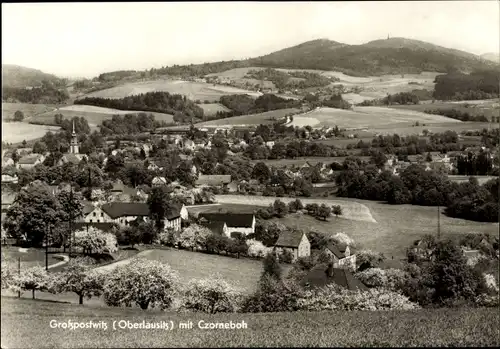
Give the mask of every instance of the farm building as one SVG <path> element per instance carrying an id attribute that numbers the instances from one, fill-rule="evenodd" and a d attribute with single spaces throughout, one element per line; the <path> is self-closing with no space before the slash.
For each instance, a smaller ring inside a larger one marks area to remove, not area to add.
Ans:
<path id="1" fill-rule="evenodd" d="M 213 233 L 217 235 L 224 235 L 230 237 L 228 233 L 227 232 L 227 224 L 224 222 L 218 221 L 214 221 L 212 222 L 202 222 L 201 225 L 207 228 Z"/>
<path id="2" fill-rule="evenodd" d="M 149 206 L 145 203 L 115 202 L 105 204 L 100 207 L 96 207 L 84 217 L 84 221 L 90 223 L 117 223 L 120 225 L 130 225 L 132 222 L 143 219 L 147 222 L 149 215 Z M 181 220 L 183 217 L 187 217 L 187 211 L 184 205 L 175 205 L 175 207 L 168 212 L 165 219 L 165 228 L 171 228 L 178 231 L 181 229 Z"/>
<path id="3" fill-rule="evenodd" d="M 110 199 L 113 201 L 127 202 L 131 202 L 134 197 L 139 198 L 141 202 L 147 200 L 147 194 L 143 190 L 136 188 L 132 188 L 127 186 L 120 180 L 116 180 L 113 184 L 113 186 L 110 192 L 112 198 Z"/>
<path id="4" fill-rule="evenodd" d="M 13 176 L 5 174 L 2 174 L 1 181 L 2 184 L 11 183 L 18 183 L 18 178 L 17 176 Z"/>
<path id="5" fill-rule="evenodd" d="M 253 213 L 228 213 L 217 212 L 213 213 L 201 213 L 197 216 L 200 220 L 201 224 L 213 223 L 216 222 L 225 223 L 226 227 L 226 236 L 231 237 L 231 234 L 236 232 L 245 235 L 253 234 L 255 231 L 255 225 L 256 221 Z"/>
<path id="6" fill-rule="evenodd" d="M 282 231 L 274 247 L 274 249 L 278 252 L 285 250 L 287 250 L 291 252 L 293 256 L 293 261 L 296 261 L 298 258 L 310 256 L 310 243 L 305 233 L 301 231 L 295 230 L 290 231 Z"/>
<path id="7" fill-rule="evenodd" d="M 307 288 L 319 288 L 332 283 L 353 291 L 358 290 L 363 291 L 369 289 L 362 282 L 355 278 L 353 274 L 348 269 L 340 268 L 334 268 L 333 263 L 329 263 L 328 265 L 320 264 L 313 268 L 301 281 L 301 285 Z"/>
<path id="8" fill-rule="evenodd" d="M 28 170 L 34 168 L 37 164 L 42 164 L 45 159 L 45 156 L 41 154 L 31 154 L 29 155 L 23 156 L 18 162 L 17 167 L 20 169 L 24 169 Z"/>
<path id="9" fill-rule="evenodd" d="M 231 175 L 199 175 L 199 176 L 196 182 L 196 186 L 211 186 L 224 187 L 228 185 L 231 181 Z"/>
<path id="10" fill-rule="evenodd" d="M 161 177 L 157 176 L 158 177 L 154 177 L 152 181 L 152 186 L 159 186 L 166 185 L 167 183 L 167 181 L 165 177 Z"/>
<path id="11" fill-rule="evenodd" d="M 356 266 L 356 254 L 352 253 L 351 249 L 348 245 L 344 244 L 337 244 L 329 243 L 324 249 L 325 254 L 331 257 L 333 264 L 334 268 L 345 268 L 349 269 L 354 270 Z"/>

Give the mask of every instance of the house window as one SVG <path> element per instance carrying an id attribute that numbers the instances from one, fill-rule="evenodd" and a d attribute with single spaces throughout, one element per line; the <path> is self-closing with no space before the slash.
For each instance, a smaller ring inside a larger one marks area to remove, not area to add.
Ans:
<path id="1" fill-rule="evenodd" d="M 96 212 L 93 212 L 93 216 L 95 217 L 96 216 Z"/>
<path id="2" fill-rule="evenodd" d="M 101 211 L 101 217 L 103 217 L 103 213 Z"/>
<path id="3" fill-rule="evenodd" d="M 97 223 L 100 223 L 100 220 L 98 218 Z"/>
<path id="4" fill-rule="evenodd" d="M 92 219 L 90 219 L 90 223 L 92 223 Z"/>

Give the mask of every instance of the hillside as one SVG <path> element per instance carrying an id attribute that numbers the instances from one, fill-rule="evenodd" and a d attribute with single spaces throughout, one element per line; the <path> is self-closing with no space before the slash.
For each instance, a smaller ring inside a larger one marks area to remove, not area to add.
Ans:
<path id="1" fill-rule="evenodd" d="M 64 79 L 61 79 L 54 75 L 45 73 L 39 70 L 15 65 L 6 64 L 2 64 L 2 87 L 21 88 L 41 86 L 43 81 L 51 82 L 56 87 L 64 87 L 66 83 Z"/>
<path id="2" fill-rule="evenodd" d="M 481 54 L 481 58 L 486 59 L 484 60 L 489 60 L 498 63 L 500 63 L 500 53 L 496 53 L 492 52 L 490 53 L 486 53 L 482 55 Z"/>
<path id="3" fill-rule="evenodd" d="M 348 45 L 324 39 L 311 41 L 250 60 L 252 64 L 259 66 L 305 69 L 333 70 L 356 76 L 418 73 L 424 71 L 445 72 L 450 68 L 454 68 L 464 72 L 468 72 L 479 69 L 484 69 L 494 66 L 493 62 L 483 60 L 478 56 L 462 51 L 447 48 L 420 41 L 401 38 L 391 38 L 386 40 L 378 40 L 360 45 Z"/>

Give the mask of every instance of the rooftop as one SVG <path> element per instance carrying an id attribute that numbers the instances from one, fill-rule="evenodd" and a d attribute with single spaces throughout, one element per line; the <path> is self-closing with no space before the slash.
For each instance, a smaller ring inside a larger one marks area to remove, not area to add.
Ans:
<path id="1" fill-rule="evenodd" d="M 354 276 L 348 269 L 332 268 L 325 264 L 319 264 L 310 271 L 304 278 L 300 283 L 304 285 L 309 285 L 309 287 L 322 287 L 327 285 L 333 283 L 348 289 L 349 290 L 366 290 L 369 288 L 360 281 L 354 277 Z M 331 273 L 328 272 L 330 268 Z"/>
<path id="2" fill-rule="evenodd" d="M 294 230 L 290 231 L 285 231 L 281 232 L 277 241 L 274 246 L 281 247 L 289 247 L 298 248 L 299 245 L 301 241 L 304 234 L 302 231 Z"/>
<path id="3" fill-rule="evenodd" d="M 225 222 L 228 228 L 231 227 L 243 227 L 248 228 L 252 227 L 253 222 L 254 218 L 254 213 L 200 213 L 198 217 L 206 219 L 209 222 Z"/>

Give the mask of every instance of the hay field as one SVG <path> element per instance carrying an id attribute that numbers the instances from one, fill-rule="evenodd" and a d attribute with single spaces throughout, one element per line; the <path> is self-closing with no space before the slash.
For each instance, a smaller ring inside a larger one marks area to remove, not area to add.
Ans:
<path id="1" fill-rule="evenodd" d="M 349 129 L 353 129 L 394 126 L 406 126 L 411 125 L 418 121 L 420 123 L 448 123 L 452 124 L 456 123 L 460 123 L 460 121 L 438 115 L 432 115 L 410 110 L 401 111 L 393 108 L 377 107 L 354 107 L 353 110 L 347 110 L 331 108 L 319 108 L 310 112 L 294 116 L 292 122 L 288 125 L 295 126 L 305 126 L 309 125 L 316 128 L 336 126 Z"/>
<path id="2" fill-rule="evenodd" d="M 36 125 L 23 122 L 6 122 L 2 121 L 2 141 L 10 143 L 18 143 L 24 140 L 28 141 L 33 140 L 40 138 L 44 136 L 46 132 L 50 131 L 54 132 L 61 128 L 57 126 Z"/>
<path id="3" fill-rule="evenodd" d="M 74 117 L 84 117 L 88 122 L 90 127 L 96 127 L 102 124 L 102 120 L 108 120 L 112 119 L 113 115 L 121 115 L 139 113 L 145 112 L 143 113 L 153 114 L 158 121 L 173 122 L 173 116 L 169 114 L 152 112 L 136 111 L 124 111 L 115 109 L 83 105 L 72 105 L 68 106 L 62 107 L 49 112 L 37 115 L 30 119 L 30 122 L 49 125 L 54 125 L 54 116 L 57 114 L 62 114 L 66 119 L 70 119 Z"/>
<path id="4" fill-rule="evenodd" d="M 198 106 L 202 108 L 205 116 L 214 116 L 219 111 L 226 112 L 230 111 L 230 109 L 221 104 L 217 103 L 212 103 L 208 104 L 199 104 Z"/>
<path id="5" fill-rule="evenodd" d="M 248 94 L 257 98 L 262 93 L 227 86 L 178 80 L 157 80 L 155 81 L 137 82 L 129 83 L 111 88 L 93 92 L 84 96 L 85 97 L 116 98 L 122 98 L 128 96 L 157 91 L 162 91 L 174 94 L 181 94 L 192 100 L 198 100 L 203 101 L 207 100 L 211 102 L 218 102 L 221 96 L 233 94 Z"/>
<path id="6" fill-rule="evenodd" d="M 236 125 L 243 126 L 248 125 L 271 124 L 275 122 L 279 119 L 285 117 L 285 115 L 300 112 L 300 110 L 295 108 L 288 108 L 284 109 L 275 110 L 257 114 L 245 115 L 238 116 L 222 119 L 203 122 L 197 124 L 196 123 L 197 127 L 212 126 L 217 126 Z"/>
<path id="7" fill-rule="evenodd" d="M 24 114 L 25 118 L 28 118 L 40 114 L 52 111 L 57 107 L 56 105 L 42 104 L 17 103 L 12 103 L 2 102 L 2 120 L 9 120 L 13 118 L 15 112 L 19 110 Z"/>
<path id="8" fill-rule="evenodd" d="M 320 204 L 325 204 L 329 206 L 336 205 L 341 205 L 343 212 L 343 218 L 351 220 L 366 222 L 376 223 L 375 219 L 373 218 L 369 209 L 365 205 L 355 202 L 335 200 L 327 198 L 323 199 L 301 198 L 300 199 L 304 205 L 315 203 Z M 263 206 L 268 206 L 278 199 L 286 203 L 288 203 L 296 198 L 278 197 L 250 196 L 240 195 L 215 195 L 216 202 L 226 204 L 231 204 Z"/>

